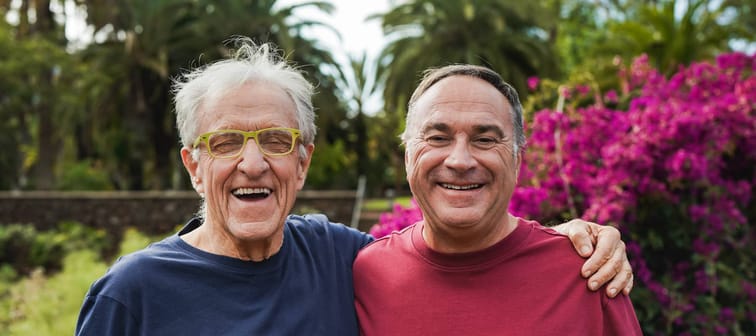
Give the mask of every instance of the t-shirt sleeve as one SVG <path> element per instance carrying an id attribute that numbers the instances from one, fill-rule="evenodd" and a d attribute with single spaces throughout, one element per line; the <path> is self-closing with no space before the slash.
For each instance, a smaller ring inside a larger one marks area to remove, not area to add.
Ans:
<path id="1" fill-rule="evenodd" d="M 139 328 L 136 321 L 124 305 L 111 298 L 104 296 L 93 296 L 87 295 L 82 306 L 78 319 L 75 332 L 76 336 L 112 335 L 116 336 L 139 335 Z"/>
<path id="2" fill-rule="evenodd" d="M 614 298 L 610 298 L 601 292 L 603 304 L 604 322 L 604 328 L 603 335 L 643 335 L 633 306 L 629 297 L 623 294 L 621 294 Z"/>
<path id="3" fill-rule="evenodd" d="M 374 240 L 372 236 L 355 229 L 339 224 L 338 223 L 335 232 L 337 241 L 346 243 L 341 244 L 351 256 L 352 260 L 356 257 L 358 252 L 364 247 Z"/>
<path id="4" fill-rule="evenodd" d="M 346 252 L 348 251 L 352 258 L 356 256 L 357 252 L 375 239 L 372 236 L 368 234 L 342 224 L 330 222 L 326 216 L 321 214 L 309 214 L 303 217 L 312 223 L 313 222 L 320 224 L 320 228 L 327 228 L 333 237 L 334 241 L 338 242 L 338 246 Z"/>

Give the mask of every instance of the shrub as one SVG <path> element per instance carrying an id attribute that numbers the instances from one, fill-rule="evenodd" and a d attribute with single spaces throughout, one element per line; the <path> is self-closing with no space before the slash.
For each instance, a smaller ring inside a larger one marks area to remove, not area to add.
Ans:
<path id="1" fill-rule="evenodd" d="M 93 163 L 89 160 L 85 160 L 69 163 L 65 163 L 62 167 L 57 184 L 57 189 L 62 190 L 113 190 L 112 183 L 109 181 L 107 173 L 104 168 L 99 167 L 99 163 Z"/>
<path id="2" fill-rule="evenodd" d="M 645 333 L 650 334 L 756 334 L 756 299 L 753 242 L 753 231 L 749 224 L 754 214 L 753 184 L 756 180 L 756 96 L 755 57 L 737 53 L 722 55 L 713 64 L 705 62 L 693 64 L 667 79 L 649 66 L 645 57 L 638 58 L 620 78 L 620 87 L 629 88 L 622 98 L 629 102 L 625 110 L 606 107 L 600 99 L 587 106 L 562 111 L 545 109 L 535 113 L 519 187 L 513 196 L 510 209 L 516 214 L 545 221 L 577 215 L 589 220 L 615 225 L 623 231 L 639 286 L 635 292 L 634 302 Z"/>
<path id="3" fill-rule="evenodd" d="M 79 223 L 69 222 L 62 222 L 56 230 L 38 232 L 32 225 L 14 224 L 0 226 L 0 265 L 3 269 L 3 278 L 12 279 L 31 274 L 34 270 L 39 268 L 48 274 L 60 270 L 64 256 L 69 252 L 86 247 L 101 252 L 107 243 L 105 233 L 101 230 L 97 230 L 85 227 Z"/>

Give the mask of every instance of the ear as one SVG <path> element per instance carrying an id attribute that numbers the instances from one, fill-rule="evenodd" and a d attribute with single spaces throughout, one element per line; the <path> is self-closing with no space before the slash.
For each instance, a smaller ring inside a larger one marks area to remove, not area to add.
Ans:
<path id="1" fill-rule="evenodd" d="M 190 176 L 191 181 L 194 188 L 200 195 L 204 195 L 204 190 L 201 177 L 198 169 L 199 163 L 197 160 L 195 160 L 192 154 L 193 149 L 187 147 L 183 147 L 180 152 L 183 164 Z"/>
<path id="2" fill-rule="evenodd" d="M 299 160 L 298 174 L 297 181 L 298 185 L 297 190 L 301 190 L 303 188 L 309 168 L 311 163 L 312 155 L 314 151 L 314 144 L 309 144 L 304 146 L 306 151 L 306 158 Z"/>

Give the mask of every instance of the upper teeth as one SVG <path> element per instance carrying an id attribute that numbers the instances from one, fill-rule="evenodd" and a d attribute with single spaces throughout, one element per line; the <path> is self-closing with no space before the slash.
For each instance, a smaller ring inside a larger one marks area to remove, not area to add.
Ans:
<path id="1" fill-rule="evenodd" d="M 479 184 L 476 184 L 461 186 L 449 184 L 443 184 L 441 185 L 445 188 L 457 190 L 467 190 L 476 188 L 480 186 Z"/>
<path id="2" fill-rule="evenodd" d="M 233 191 L 233 195 L 237 195 L 237 196 L 241 195 L 258 194 L 270 194 L 271 190 L 267 188 L 239 188 Z"/>

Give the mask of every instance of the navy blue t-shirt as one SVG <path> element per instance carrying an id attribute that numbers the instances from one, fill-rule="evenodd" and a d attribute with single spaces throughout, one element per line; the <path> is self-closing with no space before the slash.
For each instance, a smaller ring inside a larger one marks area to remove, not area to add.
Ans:
<path id="1" fill-rule="evenodd" d="M 182 240 L 179 236 L 198 227 L 202 223 L 195 218 L 180 232 L 135 253 L 121 257 L 104 276 L 92 285 L 84 300 L 76 328 L 76 335 L 358 335 L 359 331 L 353 302 L 352 265 L 358 250 L 373 240 L 371 236 L 339 224 L 330 223 L 324 215 L 292 216 L 286 220 L 282 249 L 269 259 L 261 262 L 254 262 L 208 253 L 193 247 Z"/>

